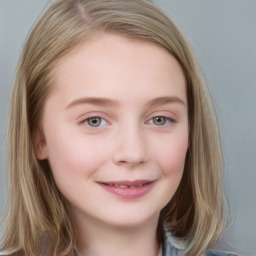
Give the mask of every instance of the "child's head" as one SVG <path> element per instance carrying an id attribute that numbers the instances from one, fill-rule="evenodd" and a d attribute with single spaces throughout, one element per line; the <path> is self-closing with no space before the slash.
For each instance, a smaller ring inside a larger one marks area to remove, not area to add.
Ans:
<path id="1" fill-rule="evenodd" d="M 83 150 L 78 146 L 82 137 L 73 137 L 74 127 L 63 132 L 63 127 L 54 126 L 54 121 L 63 117 L 59 110 L 62 103 L 81 95 L 81 99 L 75 101 L 66 107 L 76 106 L 71 114 L 65 116 L 65 122 L 86 125 L 94 128 L 104 126 L 99 130 L 78 130 L 88 139 L 88 144 L 80 144 L 85 148 L 88 165 L 95 161 L 101 161 L 102 152 L 117 150 L 115 156 L 111 158 L 123 170 L 145 162 L 151 157 L 160 156 L 153 160 L 162 167 L 169 157 L 172 164 L 180 151 L 179 172 L 169 177 L 170 185 L 175 177 L 170 198 L 163 205 L 159 220 L 158 229 L 159 235 L 164 227 L 170 230 L 174 236 L 184 238 L 187 242 L 190 255 L 196 255 L 206 249 L 218 236 L 223 227 L 223 215 L 221 173 L 221 156 L 216 119 L 208 92 L 203 80 L 199 66 L 188 44 L 178 29 L 166 16 L 147 1 L 139 0 L 130 1 L 122 0 L 60 0 L 54 2 L 42 15 L 32 29 L 25 45 L 16 73 L 11 94 L 9 114 L 8 139 L 8 166 L 10 187 L 7 216 L 9 232 L 5 232 L 4 248 L 27 249 L 28 255 L 37 249 L 38 235 L 47 229 L 56 242 L 56 250 L 69 251 L 75 244 L 76 234 L 71 216 L 73 214 L 67 199 L 73 203 L 72 192 L 66 192 L 68 184 L 61 181 L 59 170 L 68 168 L 68 158 L 77 159 L 79 163 L 78 153 L 73 148 Z M 108 176 L 104 165 L 100 173 L 91 177 L 100 183 L 120 180 L 124 177 Z M 160 127 L 170 122 L 183 122 L 182 139 L 177 142 L 180 133 Z M 140 130 L 136 133 L 131 129 L 134 116 L 139 113 L 137 122 L 148 127 L 145 136 L 141 134 Z M 146 108 L 143 100 L 156 98 L 162 96 L 158 101 Z M 71 137 L 69 143 L 58 144 L 64 134 Z M 117 126 L 121 123 L 126 128 L 122 130 L 126 135 L 118 133 Z M 157 180 L 158 176 L 149 170 L 148 179 Z M 161 138 L 158 145 L 152 138 L 156 132 Z M 81 105 L 89 104 L 87 114 L 81 110 Z M 130 117 L 125 122 L 120 121 L 122 114 Z M 140 172 L 134 172 L 137 180 L 143 178 L 137 174 L 143 172 L 143 167 Z M 128 153 L 128 147 L 134 147 L 134 154 Z M 153 123 L 161 128 L 150 128 Z M 134 94 L 134 101 L 131 101 L 131 90 Z M 136 144 L 131 141 L 134 137 L 138 139 Z M 158 152 L 152 156 L 151 148 Z M 132 107 L 130 116 L 127 106 Z M 110 97 L 118 102 L 109 102 Z M 143 143 L 152 145 L 144 148 Z M 18 228 L 15 223 L 14 219 L 18 219 Z M 66 156 L 62 164 L 60 158 Z M 13 234 L 15 227 L 19 231 Z M 124 72 L 127 64 L 127 74 Z M 84 89 L 81 81 L 85 82 Z M 172 133 L 173 137 L 166 136 Z"/>

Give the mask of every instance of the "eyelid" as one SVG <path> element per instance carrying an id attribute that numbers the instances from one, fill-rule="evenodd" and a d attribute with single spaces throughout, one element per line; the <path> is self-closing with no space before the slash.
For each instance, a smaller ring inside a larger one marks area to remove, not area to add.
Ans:
<path id="1" fill-rule="evenodd" d="M 152 113 L 147 117 L 147 121 L 145 122 L 147 122 L 152 119 L 156 117 L 162 117 L 167 119 L 170 120 L 171 123 L 175 123 L 178 122 L 178 118 L 175 114 L 168 111 L 157 111 L 153 113 Z"/>
<path id="2" fill-rule="evenodd" d="M 150 125 L 153 125 L 159 127 L 163 127 L 176 123 L 176 120 L 172 119 L 172 118 L 161 115 L 156 115 L 158 116 L 154 116 L 147 121 Z M 158 118 L 157 117 L 163 118 L 165 119 L 165 123 L 163 124 L 158 124 L 154 123 L 154 118 Z"/>
<path id="3" fill-rule="evenodd" d="M 77 119 L 80 123 L 81 122 L 86 119 L 94 117 L 100 117 L 98 118 L 108 119 L 108 117 L 104 112 L 92 111 L 93 112 L 84 113 L 78 116 Z"/>

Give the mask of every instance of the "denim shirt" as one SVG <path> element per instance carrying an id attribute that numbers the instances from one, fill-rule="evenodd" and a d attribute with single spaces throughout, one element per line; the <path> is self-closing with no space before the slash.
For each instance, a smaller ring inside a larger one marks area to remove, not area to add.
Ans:
<path id="1" fill-rule="evenodd" d="M 170 233 L 166 233 L 165 243 L 164 245 L 165 249 L 164 251 L 161 247 L 158 255 L 159 256 L 184 256 L 184 247 L 182 242 L 174 239 L 171 235 Z M 209 250 L 204 254 L 200 256 L 238 256 L 237 254 L 230 252 L 226 252 L 218 250 Z"/>

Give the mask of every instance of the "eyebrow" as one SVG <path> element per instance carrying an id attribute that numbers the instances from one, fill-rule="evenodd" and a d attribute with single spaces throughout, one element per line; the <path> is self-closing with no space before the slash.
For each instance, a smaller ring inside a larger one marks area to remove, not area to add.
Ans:
<path id="1" fill-rule="evenodd" d="M 186 105 L 185 101 L 184 101 L 178 97 L 174 96 L 165 96 L 163 97 L 158 97 L 151 100 L 147 102 L 146 106 L 151 106 L 151 107 L 163 105 L 176 103 L 186 106 Z"/>
<path id="2" fill-rule="evenodd" d="M 116 101 L 111 99 L 106 98 L 88 97 L 86 98 L 80 98 L 73 101 L 66 107 L 66 109 L 71 107 L 84 104 L 88 104 L 102 106 L 117 106 L 120 104 Z"/>
<path id="3" fill-rule="evenodd" d="M 110 106 L 115 107 L 121 104 L 118 101 L 106 98 L 90 97 L 86 97 L 88 98 L 80 98 L 73 101 L 66 107 L 66 109 L 79 105 L 88 104 L 100 106 Z M 146 104 L 147 107 L 153 107 L 163 105 L 177 103 L 186 106 L 186 102 L 181 99 L 177 97 L 173 96 L 165 96 L 163 97 L 158 97 L 148 101 Z"/>

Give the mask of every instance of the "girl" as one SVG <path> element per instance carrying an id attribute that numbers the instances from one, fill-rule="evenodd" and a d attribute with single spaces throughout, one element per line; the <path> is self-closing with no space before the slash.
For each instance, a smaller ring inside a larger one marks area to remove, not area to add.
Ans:
<path id="1" fill-rule="evenodd" d="M 222 194 L 222 177 L 221 154 L 217 124 L 211 101 L 198 64 L 187 42 L 175 25 L 159 10 L 148 1 L 138 0 L 57 0 L 41 15 L 28 36 L 14 79 L 9 108 L 7 163 L 9 187 L 9 196 L 5 217 L 5 228 L 2 241 L 2 255 L 84 255 L 88 256 L 143 255 L 147 256 L 174 255 L 234 255 L 218 251 L 209 250 L 224 229 L 225 218 Z"/>

